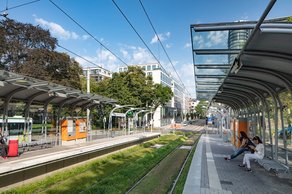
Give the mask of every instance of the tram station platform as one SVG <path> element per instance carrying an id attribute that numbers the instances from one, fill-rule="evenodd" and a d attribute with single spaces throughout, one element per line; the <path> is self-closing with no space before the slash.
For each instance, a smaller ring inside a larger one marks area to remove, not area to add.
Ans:
<path id="1" fill-rule="evenodd" d="M 202 135 L 197 145 L 195 153 L 193 157 L 191 166 L 188 174 L 183 193 L 186 194 L 207 194 L 212 193 L 221 194 L 228 194 L 235 193 L 233 194 L 245 193 L 264 194 L 291 193 L 292 184 L 292 180 L 287 178 L 281 178 L 267 171 L 260 165 L 253 161 L 251 163 L 252 172 L 248 172 L 237 165 L 242 164 L 243 154 L 233 160 L 227 161 L 223 159 L 225 157 L 233 152 L 233 147 L 231 143 L 226 143 L 220 138 L 218 134 L 208 134 L 208 129 L 205 134 Z"/>
<path id="2" fill-rule="evenodd" d="M 140 133 L 129 135 L 106 138 L 96 140 L 78 144 L 63 146 L 56 146 L 51 148 L 38 150 L 34 151 L 25 152 L 17 157 L 11 157 L 5 160 L 3 159 L 0 160 L 0 189 L 6 187 L 15 183 L 21 183 L 21 182 L 38 176 L 44 174 L 81 162 L 91 159 L 104 154 L 124 148 L 147 140 L 160 136 L 160 133 L 154 132 L 147 132 L 143 133 Z"/>

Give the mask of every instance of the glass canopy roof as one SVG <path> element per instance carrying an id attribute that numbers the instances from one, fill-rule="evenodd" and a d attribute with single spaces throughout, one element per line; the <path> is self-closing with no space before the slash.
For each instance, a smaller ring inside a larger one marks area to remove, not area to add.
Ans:
<path id="1" fill-rule="evenodd" d="M 268 20 L 261 22 L 250 22 L 244 21 L 225 23 L 191 25 L 191 36 L 196 86 L 197 100 L 204 100 L 220 102 L 231 105 L 236 109 L 242 108 L 252 103 L 255 103 L 254 99 L 259 99 L 288 89 L 292 93 L 292 82 L 291 49 L 292 23 L 288 21 L 288 17 Z"/>
<path id="2" fill-rule="evenodd" d="M 238 54 L 248 38 L 251 32 L 252 27 L 257 23 L 253 22 L 245 22 L 246 26 L 239 25 L 239 22 L 232 23 L 203 24 L 191 25 L 191 36 L 194 66 L 196 86 L 197 100 L 210 100 L 214 97 L 223 81 L 228 73 L 232 64 L 233 64 L 235 58 Z"/>

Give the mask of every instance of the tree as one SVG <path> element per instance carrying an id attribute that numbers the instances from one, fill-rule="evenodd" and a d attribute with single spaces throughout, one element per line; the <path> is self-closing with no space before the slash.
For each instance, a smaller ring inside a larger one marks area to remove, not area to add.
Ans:
<path id="1" fill-rule="evenodd" d="M 166 87 L 168 86 L 164 86 L 161 84 L 155 84 L 154 88 L 155 92 L 155 97 L 153 99 L 153 103 L 154 111 L 158 106 L 163 105 L 167 104 L 166 103 L 170 101 L 173 95 L 173 93 L 171 89 L 172 88 Z"/>
<path id="2" fill-rule="evenodd" d="M 79 75 L 83 72 L 79 64 L 67 54 L 54 51 L 57 44 L 57 39 L 52 37 L 51 36 L 49 30 L 44 30 L 38 26 L 34 26 L 30 24 L 25 24 L 14 21 L 14 20 L 7 19 L 0 21 L 0 41 L 1 45 L 0 50 L 0 68 L 17 73 L 52 82 L 79 89 L 81 88 Z"/>
<path id="3" fill-rule="evenodd" d="M 146 76 L 141 67 L 134 67 L 130 66 L 132 67 L 128 67 L 128 71 L 118 73 L 114 73 L 112 79 L 104 80 L 98 83 L 98 88 L 96 91 L 96 93 L 112 98 L 117 100 L 119 104 L 131 104 L 140 107 L 148 107 L 150 106 L 156 108 L 160 105 L 167 103 L 171 98 L 173 94 L 170 88 L 159 84 L 154 84 L 151 76 Z"/>
<path id="4" fill-rule="evenodd" d="M 1 67 L 7 70 L 12 70 L 17 69 L 20 64 L 27 58 L 28 52 L 32 49 L 40 48 L 45 49 L 52 51 L 55 49 L 57 43 L 57 39 L 50 36 L 48 29 L 47 31 L 37 26 L 34 26 L 30 24 L 24 24 L 10 19 L 0 20 L 1 37 L 4 38 L 0 41 L 3 43 L 0 51 L 1 53 Z"/>
<path id="5" fill-rule="evenodd" d="M 90 93 L 95 93 L 96 90 L 97 92 L 97 85 L 98 87 L 97 81 L 93 78 L 91 76 L 90 81 Z M 87 81 L 86 76 L 82 76 L 80 77 L 81 85 L 81 90 L 86 93 L 87 91 Z"/>
<path id="6" fill-rule="evenodd" d="M 198 118 L 202 118 L 206 116 L 206 112 L 208 104 L 208 102 L 206 101 L 200 101 L 195 108 L 196 114 L 200 117 Z"/>

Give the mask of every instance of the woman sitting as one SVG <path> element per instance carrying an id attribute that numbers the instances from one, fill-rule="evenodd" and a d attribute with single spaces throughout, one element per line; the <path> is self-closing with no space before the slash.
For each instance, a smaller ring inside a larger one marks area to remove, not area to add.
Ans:
<path id="1" fill-rule="evenodd" d="M 246 133 L 242 131 L 240 131 L 240 135 L 239 140 L 241 143 L 240 147 L 232 154 L 230 156 L 223 158 L 226 160 L 230 160 L 235 158 L 241 154 L 246 151 L 250 151 L 252 152 L 251 148 L 248 146 L 255 146 L 252 142 L 248 137 Z"/>
<path id="2" fill-rule="evenodd" d="M 250 154 L 250 153 L 245 154 L 243 160 L 243 164 L 238 166 L 243 167 L 247 167 L 246 171 L 251 171 L 250 160 L 251 159 L 263 159 L 264 155 L 264 145 L 262 143 L 261 139 L 257 136 L 256 135 L 253 139 L 253 140 L 256 145 L 256 147 L 254 146 L 250 146 L 250 148 L 254 150 L 254 154 Z"/>

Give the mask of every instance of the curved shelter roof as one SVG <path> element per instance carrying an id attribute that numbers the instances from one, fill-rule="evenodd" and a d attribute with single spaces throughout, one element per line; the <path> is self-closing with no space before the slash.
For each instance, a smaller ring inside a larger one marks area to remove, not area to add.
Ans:
<path id="1" fill-rule="evenodd" d="M 194 62 L 199 55 L 205 54 L 210 56 L 217 53 L 216 59 L 220 61 L 220 55 L 224 54 L 226 59 L 234 59 L 229 63 L 217 65 L 219 62 L 206 64 L 201 68 L 205 68 L 206 75 L 203 75 L 207 78 L 217 79 L 217 82 L 210 82 L 200 83 L 200 78 L 204 77 L 197 72 L 199 64 L 195 64 L 195 70 L 197 91 L 197 95 L 199 99 L 212 100 L 226 104 L 236 109 L 246 108 L 251 105 L 264 98 L 278 94 L 283 91 L 292 89 L 292 23 L 285 22 L 285 17 L 277 20 L 270 20 L 262 23 L 250 22 L 239 22 L 225 23 L 209 24 L 191 25 L 194 56 Z M 223 48 L 202 49 L 195 49 L 193 45 L 198 44 L 198 35 L 195 33 L 206 32 L 214 35 L 226 32 L 226 36 L 225 40 L 229 42 Z M 230 48 L 231 43 L 230 36 L 231 32 L 236 32 L 249 31 L 248 37 L 245 41 L 240 50 L 235 50 Z M 225 73 L 224 78 L 218 73 L 216 75 L 211 69 L 216 69 Z M 204 84 L 204 90 L 197 89 Z"/>
<path id="2" fill-rule="evenodd" d="M 5 99 L 10 98 L 18 100 L 25 101 L 33 100 L 34 103 L 44 104 L 49 103 L 59 105 L 67 105 L 75 107 L 86 107 L 97 104 L 102 103 L 115 103 L 116 101 L 112 99 L 105 97 L 97 95 L 89 94 L 85 94 L 78 90 L 68 87 L 56 84 L 41 80 L 35 79 L 30 77 L 17 74 L 2 70 L 0 70 L 0 98 Z"/>
<path id="3" fill-rule="evenodd" d="M 275 95 L 285 90 L 291 90 L 292 86 L 292 23 L 274 22 L 270 24 L 263 24 L 255 31 L 234 61 L 234 62 L 226 78 L 221 85 L 220 88 L 214 97 L 215 100 L 230 90 L 230 85 L 237 85 L 234 89 L 239 89 L 245 88 L 244 92 L 247 94 L 251 94 L 256 91 L 263 95 L 263 97 Z"/>

